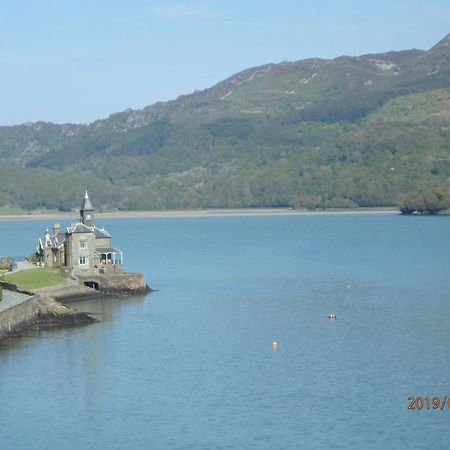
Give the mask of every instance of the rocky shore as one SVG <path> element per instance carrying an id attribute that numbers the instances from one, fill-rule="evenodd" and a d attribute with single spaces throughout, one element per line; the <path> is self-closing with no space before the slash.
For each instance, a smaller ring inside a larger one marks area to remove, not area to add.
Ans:
<path id="1" fill-rule="evenodd" d="M 144 294 L 151 291 L 144 278 L 141 274 L 128 273 L 119 275 L 88 277 L 85 280 L 82 276 L 75 279 L 68 279 L 63 284 L 30 290 L 23 290 L 13 283 L 0 281 L 0 285 L 3 289 L 4 296 L 6 300 L 0 303 L 0 339 L 12 336 L 18 336 L 24 331 L 34 326 L 43 324 L 52 325 L 78 325 L 91 323 L 99 321 L 87 314 L 79 312 L 65 305 L 67 303 L 107 295 L 136 294 Z M 96 283 L 96 288 L 84 284 L 88 279 L 90 283 Z M 8 301 L 8 297 L 15 297 L 14 301 Z"/>
<path id="2" fill-rule="evenodd" d="M 145 294 L 151 291 L 145 280 L 143 274 L 118 271 L 114 265 L 98 273 L 86 274 L 82 276 L 68 276 L 62 284 L 25 290 L 21 288 L 15 283 L 0 279 L 0 287 L 3 292 L 3 301 L 0 296 L 0 339 L 11 336 L 19 335 L 25 330 L 40 324 L 63 325 L 84 324 L 98 321 L 87 314 L 78 312 L 65 305 L 70 302 L 103 296 L 116 296 L 126 294 Z M 21 268 L 25 272 L 28 268 Z"/>
<path id="3" fill-rule="evenodd" d="M 37 294 L 26 298 L 22 301 L 0 311 L 0 339 L 12 336 L 18 336 L 24 331 L 34 326 L 43 324 L 60 325 L 76 325 L 92 323 L 98 321 L 85 313 L 78 312 L 59 303 L 53 298 L 45 295 Z"/>

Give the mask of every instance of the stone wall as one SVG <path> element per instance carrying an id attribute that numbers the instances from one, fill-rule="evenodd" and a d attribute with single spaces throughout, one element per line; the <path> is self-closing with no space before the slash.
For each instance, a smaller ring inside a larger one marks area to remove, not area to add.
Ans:
<path id="1" fill-rule="evenodd" d="M 134 294 L 132 293 L 141 294 L 151 292 L 151 290 L 147 284 L 143 275 L 144 274 L 127 272 L 125 273 L 94 274 L 89 275 L 87 274 L 79 276 L 79 281 L 82 283 L 95 283 L 98 285 L 99 291 L 103 293 L 120 294 Z"/>
<path id="2" fill-rule="evenodd" d="M 35 290 L 36 293 L 45 295 L 50 297 L 54 299 L 59 302 L 64 303 L 79 300 L 91 299 L 101 295 L 100 292 L 92 288 L 86 286 L 78 281 L 73 282 L 60 285 L 41 288 Z"/>
<path id="3" fill-rule="evenodd" d="M 133 293 L 145 293 L 150 291 L 150 289 L 146 283 L 143 275 L 138 273 L 124 273 L 122 274 L 117 274 L 99 277 L 100 279 L 100 290 L 108 292 Z"/>
<path id="4" fill-rule="evenodd" d="M 100 291 L 107 292 L 122 293 L 126 294 L 131 293 L 146 293 L 152 291 L 147 284 L 143 275 L 139 273 L 123 273 L 121 274 L 112 274 L 104 276 L 100 275 L 98 277 Z"/>
<path id="5" fill-rule="evenodd" d="M 109 275 L 123 274 L 123 265 L 121 264 L 107 264 L 99 268 L 99 273 L 110 276 Z"/>
<path id="6" fill-rule="evenodd" d="M 95 240 L 95 244 L 96 248 L 108 248 L 112 246 L 112 238 L 96 238 Z"/>
<path id="7" fill-rule="evenodd" d="M 67 324 L 96 322 L 97 320 L 83 313 L 79 313 L 58 303 L 53 298 L 36 295 L 12 307 L 0 312 L 0 339 L 12 335 L 16 335 L 25 329 L 37 324 L 50 323 L 54 323 Z"/>
<path id="8" fill-rule="evenodd" d="M 73 233 L 67 238 L 68 242 L 68 267 L 73 268 L 74 275 L 80 275 L 86 272 L 93 271 L 95 263 L 94 259 L 95 241 L 95 236 L 93 232 L 88 233 Z M 87 264 L 81 265 L 80 262 L 80 257 L 85 257 Z M 82 240 L 84 243 L 84 248 L 79 244 Z"/>
<path id="9" fill-rule="evenodd" d="M 14 292 L 23 293 L 31 296 L 32 294 L 33 296 L 33 292 L 32 292 L 22 289 L 16 285 L 17 284 L 7 282 L 2 280 L 0 280 L 0 284 L 3 288 L 4 289 L 9 290 Z"/>

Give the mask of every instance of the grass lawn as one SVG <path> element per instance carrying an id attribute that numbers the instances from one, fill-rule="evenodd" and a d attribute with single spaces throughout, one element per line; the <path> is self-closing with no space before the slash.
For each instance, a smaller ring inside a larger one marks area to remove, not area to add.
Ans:
<path id="1" fill-rule="evenodd" d="M 47 269 L 43 268 L 37 268 L 35 269 L 25 270 L 14 273 L 4 275 L 4 279 L 5 281 L 17 284 L 20 288 L 28 290 L 43 287 L 57 285 L 63 283 L 65 279 L 58 270 Z"/>

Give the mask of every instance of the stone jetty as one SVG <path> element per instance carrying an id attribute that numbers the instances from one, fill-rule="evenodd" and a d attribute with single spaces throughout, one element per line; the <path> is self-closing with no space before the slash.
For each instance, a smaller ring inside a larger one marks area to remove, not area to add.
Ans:
<path id="1" fill-rule="evenodd" d="M 3 298 L 0 304 L 0 339 L 11 336 L 20 335 L 21 332 L 33 326 L 41 324 L 83 324 L 97 322 L 97 320 L 84 313 L 80 313 L 57 302 L 54 298 L 41 294 L 31 295 L 21 292 L 16 292 L 5 289 L 3 291 Z"/>
<path id="2" fill-rule="evenodd" d="M 64 284 L 34 289 L 29 291 L 21 289 L 17 285 L 0 280 L 0 287 L 3 293 L 0 303 L 0 339 L 10 336 L 16 336 L 25 330 L 39 324 L 52 324 L 59 325 L 97 323 L 97 319 L 93 318 L 87 314 L 78 312 L 66 305 L 66 303 L 107 295 L 136 294 L 144 294 L 151 291 L 142 274 L 132 273 L 115 274 L 68 278 Z"/>

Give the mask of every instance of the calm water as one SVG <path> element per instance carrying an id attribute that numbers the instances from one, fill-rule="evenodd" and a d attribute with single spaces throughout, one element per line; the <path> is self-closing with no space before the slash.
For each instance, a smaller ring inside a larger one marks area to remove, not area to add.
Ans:
<path id="1" fill-rule="evenodd" d="M 102 322 L 79 328 L 43 330 L 0 346 L 0 448 L 5 450 L 164 449 L 364 449 L 450 448 L 450 409 L 408 411 L 408 396 L 450 396 L 450 218 L 413 218 L 371 215 L 361 216 L 231 217 L 176 219 L 111 220 L 102 222 L 112 234 L 115 245 L 123 249 L 127 270 L 143 271 L 152 287 L 160 290 L 147 296 L 112 299 L 71 304 L 81 310 L 95 312 Z M 27 255 L 34 249 L 35 238 L 48 224 L 37 222 L 0 222 L 0 254 Z M 271 348 L 272 339 L 280 342 L 277 351 Z M 336 313 L 337 321 L 327 319 L 330 312 Z"/>

